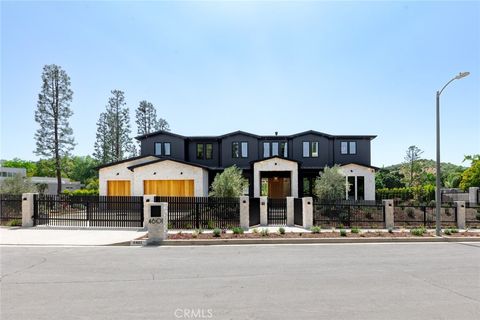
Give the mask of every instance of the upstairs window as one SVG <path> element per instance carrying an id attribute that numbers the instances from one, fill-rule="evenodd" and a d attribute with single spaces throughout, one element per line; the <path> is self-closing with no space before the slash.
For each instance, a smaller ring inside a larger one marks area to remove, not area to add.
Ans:
<path id="1" fill-rule="evenodd" d="M 232 158 L 239 158 L 240 156 L 240 146 L 239 142 L 232 142 Z"/>
<path id="2" fill-rule="evenodd" d="M 288 156 L 288 143 L 286 142 L 281 142 L 280 145 L 280 152 L 279 154 L 284 157 L 287 158 Z"/>
<path id="3" fill-rule="evenodd" d="M 270 143 L 266 142 L 264 142 L 263 145 L 263 149 L 264 153 L 263 151 L 264 158 L 266 158 L 270 157 Z"/>
<path id="4" fill-rule="evenodd" d="M 169 142 L 165 142 L 164 145 L 164 155 L 166 156 L 170 156 L 171 154 L 171 144 Z"/>
<path id="5" fill-rule="evenodd" d="M 279 154 L 279 143 L 277 142 L 272 142 L 272 156 L 278 156 Z"/>
<path id="6" fill-rule="evenodd" d="M 204 145 L 205 144 L 197 143 L 196 154 L 196 158 L 199 159 L 204 159 Z"/>
<path id="7" fill-rule="evenodd" d="M 318 157 L 319 155 L 319 147 L 318 142 L 304 141 L 303 144 L 303 157 L 307 158 L 308 157 Z"/>
<path id="8" fill-rule="evenodd" d="M 154 154 L 158 156 L 161 156 L 162 154 L 162 143 L 158 142 L 156 142 L 154 146 Z"/>
<path id="9" fill-rule="evenodd" d="M 205 143 L 205 159 L 210 160 L 213 158 L 213 145 L 211 143 L 207 143 L 206 145 Z"/>
<path id="10" fill-rule="evenodd" d="M 351 142 L 343 141 L 341 143 L 341 154 L 356 154 L 357 144 L 355 141 L 349 141 Z"/>
<path id="11" fill-rule="evenodd" d="M 248 158 L 248 142 L 241 142 L 241 154 L 242 158 Z"/>

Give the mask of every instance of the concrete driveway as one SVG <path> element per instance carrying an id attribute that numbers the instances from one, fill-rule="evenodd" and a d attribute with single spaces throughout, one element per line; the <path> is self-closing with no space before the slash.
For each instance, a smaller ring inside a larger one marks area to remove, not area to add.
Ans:
<path id="1" fill-rule="evenodd" d="M 28 228 L 10 228 L 0 227 L 0 244 L 5 245 L 107 245 L 129 241 L 133 240 L 146 234 L 146 232 L 140 229 L 115 230 L 105 229 L 59 229 L 38 227 Z"/>

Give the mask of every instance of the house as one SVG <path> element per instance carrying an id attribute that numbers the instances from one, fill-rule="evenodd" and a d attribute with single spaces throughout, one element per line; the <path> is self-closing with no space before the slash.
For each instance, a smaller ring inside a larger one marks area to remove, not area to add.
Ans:
<path id="1" fill-rule="evenodd" d="M 249 190 L 245 190 L 245 194 L 255 197 L 264 196 L 279 198 L 290 196 L 299 197 L 312 195 L 315 180 L 321 170 L 326 166 L 340 165 L 351 187 L 345 197 L 349 199 L 368 200 L 375 200 L 375 167 L 371 167 L 371 140 L 377 136 L 367 135 L 363 136 L 347 135 L 335 136 L 312 130 L 290 135 L 282 135 L 262 136 L 242 131 L 238 131 L 218 136 L 186 136 L 164 131 L 159 131 L 135 137 L 141 144 L 140 156 L 99 166 L 99 181 L 100 195 L 137 195 L 152 194 L 166 196 L 207 196 L 215 175 L 234 164 L 241 169 L 249 182 Z"/>
<path id="2" fill-rule="evenodd" d="M 57 194 L 57 177 L 28 177 L 29 181 L 36 186 L 41 188 L 43 193 L 48 194 Z M 0 184 L 7 178 L 19 175 L 23 178 L 27 178 L 26 169 L 24 168 L 19 168 L 1 167 L 0 165 Z M 81 183 L 77 181 L 73 181 L 67 178 L 62 178 L 62 190 L 67 190 L 71 191 L 79 189 L 82 187 Z"/>

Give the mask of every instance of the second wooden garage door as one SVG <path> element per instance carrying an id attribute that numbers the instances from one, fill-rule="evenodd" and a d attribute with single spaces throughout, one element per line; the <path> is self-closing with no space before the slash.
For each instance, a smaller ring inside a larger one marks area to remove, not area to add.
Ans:
<path id="1" fill-rule="evenodd" d="M 170 196 L 194 196 L 194 180 L 144 180 L 144 194 L 147 195 Z"/>

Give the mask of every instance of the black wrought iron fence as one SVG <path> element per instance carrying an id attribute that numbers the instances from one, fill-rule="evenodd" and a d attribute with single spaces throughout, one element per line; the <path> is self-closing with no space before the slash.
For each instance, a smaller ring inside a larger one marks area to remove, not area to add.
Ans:
<path id="1" fill-rule="evenodd" d="M 0 194 L 0 220 L 2 224 L 7 223 L 13 220 L 20 220 L 19 222 L 21 225 L 22 213 L 22 194 Z"/>
<path id="2" fill-rule="evenodd" d="M 154 202 L 168 202 L 168 224 L 169 229 L 193 229 L 200 228 L 204 229 L 223 228 L 231 228 L 240 226 L 240 207 L 239 198 L 225 198 L 203 197 L 168 197 L 156 196 Z"/>
<path id="3" fill-rule="evenodd" d="M 396 226 L 411 227 L 415 227 L 422 226 L 431 228 L 435 227 L 436 221 L 436 208 L 433 206 L 423 206 L 401 205 L 396 204 L 394 207 L 394 222 Z M 441 206 L 441 223 L 442 227 L 455 227 L 457 224 L 457 208 L 453 206 Z"/>
<path id="4" fill-rule="evenodd" d="M 326 201 L 314 200 L 313 209 L 313 224 L 318 226 L 327 227 L 350 227 L 379 228 L 384 227 L 385 220 L 384 209 L 383 205 L 375 202 L 376 201 L 364 201 L 360 202 L 348 201 Z"/>
<path id="5" fill-rule="evenodd" d="M 466 227 L 471 228 L 480 228 L 480 204 L 475 204 L 468 202 L 466 202 L 465 215 L 465 221 Z"/>

